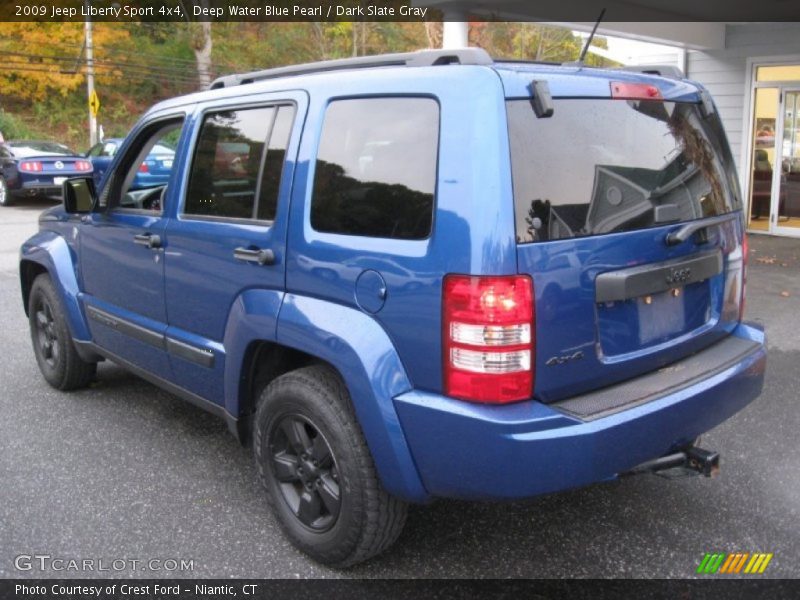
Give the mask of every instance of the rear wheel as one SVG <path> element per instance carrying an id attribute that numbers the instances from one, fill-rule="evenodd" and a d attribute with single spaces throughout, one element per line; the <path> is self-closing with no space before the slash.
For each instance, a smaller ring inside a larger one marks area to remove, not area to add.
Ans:
<path id="1" fill-rule="evenodd" d="M 276 379 L 262 392 L 254 424 L 254 453 L 260 477 L 267 491 L 267 497 L 285 533 L 297 547 L 319 562 L 336 567 L 346 567 L 364 561 L 388 548 L 398 537 L 405 522 L 407 505 L 384 490 L 379 480 L 369 451 L 354 415 L 346 388 L 336 373 L 324 366 L 316 365 L 291 372 Z"/>
<path id="2" fill-rule="evenodd" d="M 37 276 L 31 288 L 29 303 L 29 323 L 34 352 L 41 372 L 48 383 L 54 388 L 65 391 L 86 387 L 94 378 L 96 371 L 96 363 L 83 361 L 78 354 L 69 331 L 64 310 L 49 275 L 43 274 Z"/>
<path id="3" fill-rule="evenodd" d="M 11 202 L 10 192 L 7 184 L 3 177 L 0 176 L 0 206 L 10 206 Z"/>

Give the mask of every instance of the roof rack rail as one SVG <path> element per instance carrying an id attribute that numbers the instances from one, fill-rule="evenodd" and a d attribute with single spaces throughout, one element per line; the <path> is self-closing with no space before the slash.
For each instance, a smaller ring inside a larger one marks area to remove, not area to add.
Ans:
<path id="1" fill-rule="evenodd" d="M 218 77 L 209 85 L 210 89 L 215 89 L 251 83 L 267 79 L 349 69 L 394 66 L 421 67 L 453 64 L 468 65 L 490 65 L 494 62 L 487 52 L 480 48 L 462 48 L 458 49 L 434 49 L 403 53 L 386 54 L 315 62 Z"/>
<path id="2" fill-rule="evenodd" d="M 535 60 L 520 58 L 496 57 L 493 59 L 495 63 L 502 63 L 526 65 L 561 66 L 562 62 L 553 61 Z"/>
<path id="3" fill-rule="evenodd" d="M 618 70 L 636 72 L 664 77 L 674 79 L 685 79 L 685 76 L 682 70 L 678 67 L 671 65 L 631 65 L 629 66 L 619 67 Z"/>

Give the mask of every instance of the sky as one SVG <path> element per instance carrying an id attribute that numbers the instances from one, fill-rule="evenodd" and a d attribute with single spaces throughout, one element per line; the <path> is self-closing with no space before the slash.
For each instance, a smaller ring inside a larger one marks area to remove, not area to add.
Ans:
<path id="1" fill-rule="evenodd" d="M 636 57 L 641 57 L 651 55 L 675 54 L 677 56 L 679 49 L 675 47 L 608 36 L 604 36 L 608 44 L 608 50 L 596 49 L 595 53 L 617 61 L 624 64 L 642 63 L 641 59 L 636 61 Z M 588 34 L 584 32 L 574 31 L 574 34 L 583 36 L 584 41 Z"/>

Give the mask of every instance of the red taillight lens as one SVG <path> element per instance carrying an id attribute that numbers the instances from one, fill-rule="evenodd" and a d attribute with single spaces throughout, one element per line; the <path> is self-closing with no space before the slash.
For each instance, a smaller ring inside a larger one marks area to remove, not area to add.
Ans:
<path id="1" fill-rule="evenodd" d="M 657 86 L 649 84 L 640 83 L 612 82 L 610 84 L 612 98 L 616 99 L 635 100 L 659 100 L 663 99 L 661 92 Z"/>
<path id="2" fill-rule="evenodd" d="M 19 168 L 21 171 L 28 172 L 40 172 L 43 170 L 43 166 L 41 162 L 37 161 L 25 161 L 20 163 Z"/>
<path id="3" fill-rule="evenodd" d="M 534 314 L 532 280 L 527 276 L 513 276 L 493 277 L 449 275 L 444 278 L 443 295 L 443 348 L 445 394 L 464 400 L 492 403 L 506 403 L 530 398 L 533 390 L 533 348 Z"/>
<path id="4" fill-rule="evenodd" d="M 744 316 L 746 296 L 746 280 L 748 260 L 749 246 L 748 237 L 746 233 L 743 233 L 742 250 L 743 255 L 742 258 L 742 283 L 741 298 L 739 308 L 739 320 L 742 321 Z"/>
<path id="5" fill-rule="evenodd" d="M 137 170 L 141 173 L 145 173 L 149 172 L 149 168 L 146 162 L 142 162 Z"/>
<path id="6" fill-rule="evenodd" d="M 75 162 L 75 169 L 79 171 L 87 171 L 91 170 L 92 166 L 90 162 L 88 161 L 84 161 L 80 160 Z"/>

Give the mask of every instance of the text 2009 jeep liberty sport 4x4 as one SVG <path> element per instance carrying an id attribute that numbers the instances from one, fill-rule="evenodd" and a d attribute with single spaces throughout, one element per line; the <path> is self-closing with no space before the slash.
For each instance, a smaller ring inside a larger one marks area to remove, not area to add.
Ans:
<path id="1" fill-rule="evenodd" d="M 20 272 L 37 362 L 50 385 L 66 391 L 90 384 L 98 359 L 107 358 L 225 419 L 238 439 L 250 443 L 273 510 L 292 542 L 321 562 L 344 567 L 373 556 L 393 543 L 405 522 L 406 504 L 436 498 L 507 499 L 531 496 L 614 478 L 620 473 L 678 466 L 710 473 L 718 456 L 693 446 L 696 439 L 755 399 L 762 389 L 766 355 L 762 330 L 742 322 L 746 252 L 740 194 L 730 151 L 716 109 L 705 91 L 689 81 L 628 71 L 496 62 L 480 49 L 402 54 L 297 66 L 221 78 L 207 91 L 162 102 L 150 110 L 133 129 L 95 193 L 90 177 L 66 182 L 64 206 L 43 213 L 39 232 L 22 247 Z M 154 144 L 164 139 L 177 147 L 168 186 L 134 190 L 135 172 Z"/>

